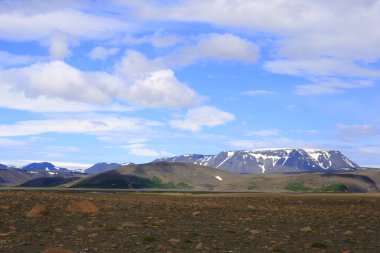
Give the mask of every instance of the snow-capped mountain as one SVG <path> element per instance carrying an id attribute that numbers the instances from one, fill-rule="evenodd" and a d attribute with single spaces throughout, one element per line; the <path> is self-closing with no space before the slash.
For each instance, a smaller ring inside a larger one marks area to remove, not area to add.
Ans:
<path id="1" fill-rule="evenodd" d="M 7 169 L 8 167 L 8 166 L 0 163 L 0 169 Z"/>
<path id="2" fill-rule="evenodd" d="M 57 167 L 54 165 L 48 162 L 43 162 L 39 163 L 31 163 L 21 168 L 24 170 L 37 171 L 45 171 L 58 172 L 56 171 L 64 172 L 68 172 L 69 170 L 65 168 L 61 168 Z"/>
<path id="3" fill-rule="evenodd" d="M 358 165 L 347 158 L 340 151 L 330 151 L 307 149 L 260 149 L 256 150 L 225 151 L 215 155 L 188 154 L 167 158 L 156 159 L 155 162 L 161 161 L 172 162 L 177 162 L 192 163 L 216 168 L 238 173 L 276 173 L 291 172 L 314 171 L 339 170 L 355 169 L 360 167 Z"/>

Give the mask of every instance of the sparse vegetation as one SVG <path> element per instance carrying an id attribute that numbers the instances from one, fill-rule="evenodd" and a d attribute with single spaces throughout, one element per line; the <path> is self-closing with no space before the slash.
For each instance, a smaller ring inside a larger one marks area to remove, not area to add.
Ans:
<path id="1" fill-rule="evenodd" d="M 315 189 L 314 192 L 346 192 L 348 191 L 348 187 L 346 185 L 342 184 L 329 184 Z"/>
<path id="2" fill-rule="evenodd" d="M 302 183 L 288 183 L 285 188 L 286 190 L 298 192 L 346 192 L 348 191 L 348 187 L 346 185 L 337 183 L 333 184 L 329 184 L 316 188 L 314 188 L 306 186 Z"/>
<path id="3" fill-rule="evenodd" d="M 288 183 L 285 187 L 286 190 L 298 192 L 310 192 L 314 190 L 310 187 L 306 186 L 302 183 Z"/>
<path id="4" fill-rule="evenodd" d="M 318 242 L 314 243 L 310 246 L 313 248 L 320 249 L 327 249 L 328 247 L 328 246 L 322 243 Z"/>
<path id="5" fill-rule="evenodd" d="M 155 237 L 151 236 L 145 236 L 143 239 L 144 242 L 156 242 L 157 240 Z"/>
<path id="6" fill-rule="evenodd" d="M 109 172 L 109 177 L 106 173 L 102 173 L 104 174 L 106 179 L 97 181 L 89 182 L 80 182 L 72 187 L 85 188 L 102 188 L 125 189 L 133 189 L 131 188 L 140 189 L 149 189 L 153 188 L 160 189 L 191 189 L 193 187 L 184 182 L 181 182 L 177 184 L 170 182 L 165 183 L 161 179 L 157 177 L 153 177 L 152 179 L 146 178 L 130 175 L 117 175 L 111 174 L 114 172 Z M 112 178 L 116 176 L 118 178 Z"/>
<path id="7" fill-rule="evenodd" d="M 176 184 L 172 182 L 164 183 L 161 179 L 157 177 L 154 177 L 151 179 L 152 183 L 152 187 L 150 188 L 168 189 L 190 189 L 193 188 L 189 185 L 183 182 Z"/>
<path id="8" fill-rule="evenodd" d="M 253 190 L 257 188 L 257 185 L 255 183 L 251 183 L 247 188 L 249 189 L 247 190 Z"/>

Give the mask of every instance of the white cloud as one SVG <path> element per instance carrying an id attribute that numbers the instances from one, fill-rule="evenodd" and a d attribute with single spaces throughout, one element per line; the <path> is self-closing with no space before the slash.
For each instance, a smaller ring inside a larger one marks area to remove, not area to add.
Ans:
<path id="1" fill-rule="evenodd" d="M 364 80 L 355 81 L 347 82 L 335 79 L 327 81 L 304 85 L 299 85 L 295 87 L 295 94 L 300 96 L 319 95 L 330 95 L 344 93 L 346 90 L 364 88 L 371 87 L 373 84 L 373 82 Z"/>
<path id="2" fill-rule="evenodd" d="M 0 107 L 12 109 L 32 111 L 35 112 L 78 112 L 101 111 L 116 111 L 114 112 L 130 111 L 134 109 L 117 103 L 113 103 L 106 105 L 99 105 L 76 101 L 68 101 L 61 98 L 53 98 L 40 95 L 36 97 L 30 97 L 25 95 L 21 90 L 15 89 L 9 86 L 5 85 L 0 85 Z"/>
<path id="3" fill-rule="evenodd" d="M 255 96 L 264 96 L 277 95 L 277 93 L 273 91 L 267 90 L 257 89 L 259 90 L 250 90 L 243 92 L 244 95 Z"/>
<path id="4" fill-rule="evenodd" d="M 367 137 L 371 137 L 380 135 L 380 129 L 374 126 L 369 124 L 365 124 L 361 125 L 359 124 L 351 125 L 341 124 L 337 124 L 336 127 L 337 133 L 339 138 L 346 141 L 354 141 L 360 138 Z"/>
<path id="5" fill-rule="evenodd" d="M 319 58 L 320 59 L 284 60 L 278 60 L 268 61 L 264 64 L 264 68 L 269 71 L 275 73 L 293 75 L 307 77 L 315 77 L 322 76 L 335 77 L 339 76 L 359 78 L 361 77 L 370 78 L 376 78 L 380 77 L 380 71 L 359 66 L 352 62 L 345 60 L 336 59 L 328 58 Z"/>
<path id="6" fill-rule="evenodd" d="M 11 10 L 0 11 L 0 38 L 4 40 L 21 41 L 34 41 L 43 40 L 49 37 L 55 30 L 75 37 L 81 39 L 99 39 L 112 38 L 116 34 L 130 29 L 131 26 L 119 20 L 106 17 L 96 16 L 68 8 L 44 11 L 32 11 L 15 8 Z"/>
<path id="7" fill-rule="evenodd" d="M 103 60 L 118 53 L 120 49 L 115 47 L 109 48 L 107 48 L 100 46 L 93 48 L 91 52 L 89 53 L 89 57 L 92 59 L 99 59 Z"/>
<path id="8" fill-rule="evenodd" d="M 263 67 L 270 72 L 304 77 L 308 79 L 313 78 L 334 78 L 343 80 L 348 77 L 375 80 L 380 78 L 380 72 L 370 63 L 376 63 L 380 58 L 380 30 L 376 28 L 380 21 L 380 5 L 378 0 L 358 1 L 325 1 L 303 0 L 262 0 L 254 1 L 234 0 L 230 1 L 218 0 L 209 0 L 197 1 L 186 0 L 182 1 L 175 1 L 165 4 L 157 4 L 138 1 L 128 1 L 127 5 L 132 6 L 137 14 L 145 20 L 166 21 L 195 22 L 203 24 L 209 24 L 231 33 L 244 31 L 245 34 L 255 35 L 260 34 L 265 41 L 264 46 L 271 48 L 271 55 L 274 59 L 266 62 Z M 177 61 L 187 62 L 195 58 L 178 57 Z"/>
<path id="9" fill-rule="evenodd" d="M 157 151 L 147 147 L 147 144 L 143 143 L 133 143 L 135 144 L 124 145 L 123 148 L 128 149 L 130 154 L 133 155 L 147 157 L 161 157 L 173 155 L 173 154 L 170 153 L 165 151 Z"/>
<path id="10" fill-rule="evenodd" d="M 51 110 L 62 101 L 67 101 L 68 111 L 72 111 L 76 108 L 81 111 L 91 108 L 103 106 L 109 110 L 118 108 L 116 100 L 138 106 L 154 108 L 179 108 L 193 106 L 199 104 L 202 99 L 199 95 L 176 78 L 173 71 L 158 64 L 153 60 L 148 60 L 144 55 L 129 50 L 122 61 L 115 66 L 115 73 L 83 71 L 75 68 L 61 61 L 57 61 L 34 64 L 28 67 L 16 68 L 0 71 L 0 90 L 4 92 L 0 94 L 4 101 L 0 101 L 0 105 L 10 108 L 22 109 L 34 105 L 38 108 L 30 108 L 30 110 L 43 111 L 43 107 L 50 107 L 45 110 Z M 20 98 L 19 103 L 15 103 L 14 98 Z M 58 105 L 61 112 L 65 108 Z"/>
<path id="11" fill-rule="evenodd" d="M 121 41 L 127 44 L 130 44 L 135 45 L 147 43 L 159 48 L 171 47 L 181 42 L 183 40 L 182 39 L 179 35 L 171 33 L 167 33 L 162 31 L 158 31 L 150 35 L 146 35 L 138 37 L 131 35 L 130 34 L 125 36 Z"/>
<path id="12" fill-rule="evenodd" d="M 222 34 L 213 33 L 209 34 L 204 34 L 199 36 L 196 44 L 180 47 L 175 50 L 174 53 L 159 60 L 169 64 L 176 66 L 188 65 L 202 59 L 206 59 L 222 61 L 239 61 L 249 63 L 255 62 L 257 60 L 259 53 L 259 49 L 257 45 L 245 39 L 232 34 Z"/>
<path id="13" fill-rule="evenodd" d="M 277 137 L 277 136 L 273 138 L 269 138 L 265 140 L 247 139 L 240 139 L 232 140 L 227 143 L 234 148 L 241 149 L 249 149 L 282 148 L 318 148 L 317 144 L 313 143 L 311 144 L 303 141 L 285 138 L 283 137 Z"/>
<path id="14" fill-rule="evenodd" d="M 37 63 L 28 67 L 11 69 L 0 72 L 0 82 L 4 85 L 16 90 L 21 93 L 24 93 L 26 97 L 36 98 L 40 96 L 59 98 L 66 100 L 85 102 L 89 102 L 97 104 L 104 104 L 110 102 L 112 97 L 116 96 L 117 92 L 121 90 L 122 85 L 119 79 L 113 76 L 103 72 L 84 72 L 72 67 L 65 63 L 60 61 L 55 61 L 47 63 Z"/>
<path id="15" fill-rule="evenodd" d="M 324 1 L 302 0 L 262 0 L 256 1 L 234 0 L 230 1 L 218 0 L 205 0 L 201 1 L 185 0 L 164 5 L 162 4 L 153 6 L 149 3 L 138 1 L 127 3 L 135 7 L 135 11 L 143 18 L 157 20 L 170 20 L 207 23 L 227 29 L 244 29 L 255 33 L 259 32 L 270 33 L 285 36 L 278 43 L 279 51 L 289 57 L 308 57 L 318 55 L 328 55 L 336 57 L 349 57 L 355 59 L 373 59 L 379 57 L 380 50 L 377 46 L 380 42 L 380 33 L 376 27 L 380 20 L 379 13 L 380 7 L 377 0 L 361 1 Z"/>
<path id="16" fill-rule="evenodd" d="M 89 118 L 70 118 L 38 120 L 21 121 L 13 124 L 6 124 L 0 125 L 0 137 L 23 136 L 38 135 L 46 133 L 74 133 L 97 134 L 112 132 L 137 132 L 152 126 L 158 126 L 162 124 L 158 122 L 149 121 L 133 118 L 109 116 Z"/>
<path id="17" fill-rule="evenodd" d="M 41 59 L 43 59 L 43 57 L 38 56 L 22 55 L 12 54 L 8 52 L 4 51 L 0 51 L 0 68 L 3 67 L 16 66 L 20 65 L 24 65 L 32 63 Z"/>
<path id="18" fill-rule="evenodd" d="M 140 106 L 156 108 L 158 107 L 173 108 L 187 107 L 199 104 L 202 99 L 197 93 L 178 80 L 172 70 L 165 68 L 165 66 L 155 60 L 149 60 L 141 53 L 134 51 L 127 51 L 124 58 L 116 67 L 116 73 L 128 82 L 129 84 L 126 91 L 122 97 L 134 104 Z"/>
<path id="19" fill-rule="evenodd" d="M 252 136 L 265 137 L 279 135 L 281 132 L 281 130 L 276 128 L 274 129 L 268 129 L 252 131 L 249 132 L 248 135 Z"/>
<path id="20" fill-rule="evenodd" d="M 170 126 L 173 128 L 192 131 L 198 131 L 205 127 L 214 127 L 219 125 L 223 125 L 235 119 L 234 115 L 230 113 L 222 111 L 214 107 L 210 106 L 203 106 L 193 109 L 189 109 L 183 119 L 176 119 L 170 121 Z"/>
<path id="21" fill-rule="evenodd" d="M 171 108 L 186 107 L 198 104 L 200 103 L 200 98 L 195 91 L 189 88 L 177 80 L 172 70 L 162 70 L 150 73 L 145 79 L 137 80 L 130 86 L 128 87 L 127 92 L 124 96 L 125 96 L 127 100 L 134 104 L 145 107 L 162 108 Z"/>
<path id="22" fill-rule="evenodd" d="M 54 31 L 51 36 L 49 46 L 50 46 L 49 51 L 51 58 L 55 60 L 60 60 L 65 58 L 71 54 L 68 43 L 69 43 L 68 40 L 67 36 L 63 33 L 62 32 Z"/>

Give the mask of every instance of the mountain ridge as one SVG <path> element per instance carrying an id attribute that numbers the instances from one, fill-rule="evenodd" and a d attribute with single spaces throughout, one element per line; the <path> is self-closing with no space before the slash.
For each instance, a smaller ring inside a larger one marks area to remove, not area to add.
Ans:
<path id="1" fill-rule="evenodd" d="M 171 157 L 157 159 L 152 162 L 166 161 L 164 162 L 177 162 L 190 163 L 217 168 L 237 173 L 252 173 L 256 174 L 265 173 L 281 173 L 292 172 L 313 171 L 340 170 L 353 170 L 361 167 L 346 157 L 340 151 L 332 150 L 306 149 L 301 149 L 283 148 L 281 149 L 265 149 L 249 150 L 223 151 L 215 155 L 187 154 Z"/>

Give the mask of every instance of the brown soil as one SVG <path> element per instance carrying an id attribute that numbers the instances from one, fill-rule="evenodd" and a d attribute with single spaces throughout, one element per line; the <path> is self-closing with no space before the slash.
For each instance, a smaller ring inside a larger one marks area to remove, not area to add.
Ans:
<path id="1" fill-rule="evenodd" d="M 267 252 L 380 252 L 380 195 L 312 194 L 208 194 L 201 195 L 181 194 L 107 193 L 84 193 L 5 191 L 0 193 L 0 252 L 39 253 L 51 248 L 58 247 L 78 253 L 97 252 Z M 67 212 L 66 207 L 70 204 L 82 201 L 90 201 L 98 207 L 100 211 L 92 213 Z M 37 204 L 44 204 L 49 211 L 46 216 L 28 218 L 27 213 Z"/>

